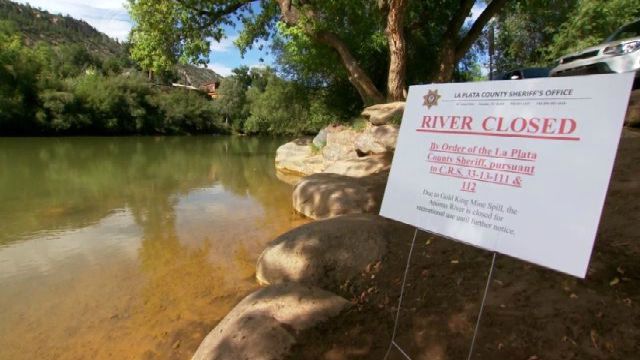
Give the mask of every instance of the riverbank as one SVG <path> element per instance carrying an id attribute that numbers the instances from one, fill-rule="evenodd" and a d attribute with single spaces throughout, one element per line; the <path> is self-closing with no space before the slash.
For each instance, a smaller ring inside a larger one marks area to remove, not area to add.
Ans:
<path id="1" fill-rule="evenodd" d="M 476 349 L 474 359 L 629 359 L 637 355 L 637 345 L 640 341 L 640 266 L 637 259 L 640 254 L 640 230 L 636 225 L 640 192 L 640 132 L 625 129 L 622 138 L 587 278 L 581 280 L 501 255 L 498 256 Z M 398 329 L 397 342 L 415 359 L 458 359 L 466 357 L 491 259 L 489 252 L 419 231 L 417 238 Z M 394 242 L 380 264 L 363 272 L 339 293 L 355 305 L 334 320 L 299 334 L 299 341 L 287 359 L 383 359 L 392 331 L 402 276 L 413 233 L 411 228 L 405 227 L 395 235 Z M 390 359 L 402 359 L 401 355 L 393 353 Z"/>
<path id="2" fill-rule="evenodd" d="M 640 182 L 634 176 L 640 173 L 640 132 L 625 128 L 623 135 L 587 280 L 581 280 L 504 256 L 499 255 L 475 356 L 479 359 L 584 359 L 625 359 L 634 356 L 640 333 L 635 325 L 640 317 L 639 268 L 635 260 L 640 253 L 639 234 L 633 218 L 626 215 L 638 212 L 638 205 L 630 200 L 640 196 Z M 300 327 L 293 326 L 287 334 L 287 345 L 275 354 L 276 359 L 362 359 L 383 358 L 391 336 L 404 267 L 414 231 L 411 227 L 377 217 L 353 218 L 344 202 L 338 208 L 344 212 L 320 211 L 335 201 L 335 194 L 353 193 L 349 186 L 341 185 L 333 189 L 329 184 L 337 182 L 336 174 L 317 174 L 303 179 L 294 190 L 294 208 L 312 218 L 333 218 L 302 226 L 279 237 L 269 245 L 259 260 L 257 274 L 260 282 L 269 286 L 263 289 L 279 288 L 278 283 L 300 283 L 304 288 L 278 294 L 306 294 L 309 287 L 331 291 L 337 302 L 329 313 L 311 310 L 313 322 Z M 397 342 L 416 359 L 452 359 L 466 356 L 491 258 L 491 253 L 419 231 L 417 238 L 398 330 Z M 234 352 L 212 352 L 222 359 L 242 354 L 253 342 L 236 343 Z M 304 313 L 285 319 L 276 310 L 265 317 L 287 327 Z M 366 208 L 353 203 L 353 213 L 377 213 L 376 206 Z M 258 341 L 267 349 L 278 341 L 266 334 Z M 297 200 L 305 189 L 317 203 Z M 369 233 L 375 226 L 382 226 L 382 232 Z M 300 306 L 293 304 L 285 305 L 279 311 Z M 365 245 L 372 239 L 378 239 L 375 245 Z M 243 329 L 242 323 L 235 323 L 236 329 Z M 349 301 L 346 307 L 338 299 Z"/>

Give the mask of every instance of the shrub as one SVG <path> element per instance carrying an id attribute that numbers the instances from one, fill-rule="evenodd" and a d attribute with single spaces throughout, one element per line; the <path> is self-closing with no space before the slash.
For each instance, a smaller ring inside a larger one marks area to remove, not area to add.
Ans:
<path id="1" fill-rule="evenodd" d="M 224 124 L 223 116 L 213 102 L 207 99 L 205 95 L 197 93 L 193 91 L 179 89 L 158 93 L 152 96 L 152 103 L 157 107 L 163 121 L 164 132 L 173 133 L 189 132 L 190 133 L 200 133 L 204 132 L 213 133 L 228 132 Z"/>

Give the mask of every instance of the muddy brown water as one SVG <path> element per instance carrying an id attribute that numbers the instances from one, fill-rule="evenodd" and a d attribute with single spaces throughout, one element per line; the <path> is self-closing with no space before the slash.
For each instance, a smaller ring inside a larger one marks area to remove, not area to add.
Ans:
<path id="1" fill-rule="evenodd" d="M 0 359 L 188 359 L 207 332 L 244 296 L 255 288 L 255 260 L 267 242 L 303 221 L 292 214 L 290 197 L 292 188 L 276 179 L 273 163 L 275 150 L 284 140 L 228 137 L 116 138 L 0 138 L 0 330 Z"/>

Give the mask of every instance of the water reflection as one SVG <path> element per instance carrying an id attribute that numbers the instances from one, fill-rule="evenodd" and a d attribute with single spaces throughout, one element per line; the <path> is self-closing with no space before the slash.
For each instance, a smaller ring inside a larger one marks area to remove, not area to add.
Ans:
<path id="1" fill-rule="evenodd" d="M 292 215 L 290 204 L 291 187 L 277 180 L 273 168 L 273 153 L 281 141 L 258 139 L 194 137 L 190 138 L 83 138 L 61 139 L 0 139 L 0 261 L 0 359 L 153 358 L 188 358 L 202 337 L 243 295 L 254 287 L 253 275 L 255 258 L 266 242 L 301 221 Z"/>

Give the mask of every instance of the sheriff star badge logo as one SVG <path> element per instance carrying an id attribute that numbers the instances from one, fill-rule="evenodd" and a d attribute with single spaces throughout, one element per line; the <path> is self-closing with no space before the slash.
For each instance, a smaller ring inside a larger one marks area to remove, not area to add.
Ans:
<path id="1" fill-rule="evenodd" d="M 424 101 L 423 105 L 428 107 L 427 108 L 429 109 L 434 106 L 438 106 L 438 102 L 441 97 L 442 96 L 438 94 L 438 90 L 429 90 L 427 94 L 423 97 Z"/>

